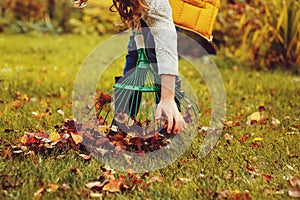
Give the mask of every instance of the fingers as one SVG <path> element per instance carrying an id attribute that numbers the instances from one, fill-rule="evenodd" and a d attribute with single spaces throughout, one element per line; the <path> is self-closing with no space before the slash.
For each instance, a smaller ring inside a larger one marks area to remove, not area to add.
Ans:
<path id="1" fill-rule="evenodd" d="M 169 133 L 170 134 L 172 130 L 173 126 L 173 117 L 174 116 L 170 115 L 166 117 L 168 117 L 168 126 L 167 133 Z"/>
<path id="2" fill-rule="evenodd" d="M 174 132 L 176 134 L 180 132 L 180 131 L 186 129 L 186 124 L 182 116 L 180 115 L 175 119 Z"/>
<path id="3" fill-rule="evenodd" d="M 156 110 L 156 112 L 155 119 L 158 120 L 160 119 L 162 114 L 163 114 L 167 117 L 168 121 L 167 128 L 167 133 L 169 133 L 169 135 L 172 131 L 176 134 L 183 130 L 187 128 L 187 126 L 183 118 L 177 108 L 177 106 L 176 104 L 172 105 L 168 104 L 168 105 L 163 104 L 159 104 Z"/>

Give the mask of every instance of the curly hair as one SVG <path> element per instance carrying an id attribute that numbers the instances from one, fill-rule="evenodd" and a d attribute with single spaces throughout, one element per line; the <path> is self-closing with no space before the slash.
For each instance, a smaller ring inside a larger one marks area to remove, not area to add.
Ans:
<path id="1" fill-rule="evenodd" d="M 140 26 L 140 18 L 141 20 L 143 14 L 149 10 L 149 9 L 145 1 L 146 0 L 112 0 L 113 2 L 112 6 L 110 7 L 110 11 L 114 12 L 118 12 L 123 23 L 123 24 L 127 25 L 131 28 L 139 28 Z M 73 0 L 73 3 L 74 7 L 78 7 L 81 8 L 86 6 L 88 0 Z"/>

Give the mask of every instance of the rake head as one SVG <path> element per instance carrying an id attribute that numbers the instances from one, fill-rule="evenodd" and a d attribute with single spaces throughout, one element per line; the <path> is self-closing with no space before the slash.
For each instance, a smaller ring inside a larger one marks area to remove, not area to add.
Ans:
<path id="1" fill-rule="evenodd" d="M 128 72 L 124 77 L 115 77 L 114 89 L 108 94 L 101 94 L 97 100 L 95 105 L 96 107 L 98 119 L 103 122 L 111 121 L 111 126 L 110 131 L 115 133 L 121 131 L 133 137 L 147 137 L 150 135 L 154 135 L 158 133 L 166 135 L 167 121 L 166 117 L 164 116 L 159 120 L 155 120 L 156 107 L 160 100 L 160 91 L 161 85 L 160 78 L 149 62 L 144 48 L 140 48 L 138 51 L 138 60 L 136 68 L 132 71 Z M 191 123 L 198 118 L 199 110 L 197 103 L 186 95 L 181 89 L 181 81 L 177 79 L 175 91 L 175 101 L 179 110 L 181 113 L 186 123 Z"/>

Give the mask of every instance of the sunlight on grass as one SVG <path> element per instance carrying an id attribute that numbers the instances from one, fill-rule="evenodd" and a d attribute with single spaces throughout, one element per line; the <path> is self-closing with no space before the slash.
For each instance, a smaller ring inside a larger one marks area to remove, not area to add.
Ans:
<path id="1" fill-rule="evenodd" d="M 205 134 L 200 132 L 190 148 L 184 156 L 168 167 L 151 173 L 151 175 L 159 174 L 163 175 L 163 183 L 155 182 L 142 191 L 134 190 L 129 192 L 107 195 L 111 197 L 125 199 L 143 199 L 147 198 L 176 199 L 189 199 L 202 198 L 211 199 L 221 194 L 224 190 L 233 191 L 248 192 L 253 199 L 260 198 L 276 199 L 281 198 L 288 198 L 287 191 L 290 187 L 288 180 L 294 177 L 300 177 L 299 151 L 300 147 L 299 130 L 299 111 L 300 93 L 299 77 L 288 72 L 280 71 L 265 72 L 261 71 L 251 71 L 240 66 L 225 68 L 220 60 L 219 64 L 227 95 L 227 121 L 240 122 L 240 126 L 226 126 L 223 132 L 233 137 L 230 139 L 221 137 L 216 146 L 208 156 L 203 159 L 198 158 L 198 151 Z M 60 125 L 64 118 L 72 118 L 72 110 L 71 94 L 76 74 L 82 62 L 95 47 L 107 37 L 66 35 L 60 36 L 38 35 L 33 37 L 29 35 L 0 35 L 0 110 L 0 149 L 9 144 L 15 144 L 24 133 L 29 130 L 52 130 L 55 125 Z M 86 162 L 78 156 L 78 152 L 71 150 L 60 152 L 41 153 L 34 156 L 15 156 L 8 158 L 0 157 L 0 199 L 31 199 L 42 183 L 46 186 L 51 183 L 60 185 L 68 184 L 71 188 L 62 192 L 45 192 L 43 197 L 47 199 L 54 198 L 88 198 L 89 192 L 84 186 L 87 182 L 95 180 L 101 171 L 99 169 L 103 164 L 99 163 L 96 159 Z M 185 61 L 181 60 L 180 65 L 185 78 L 191 81 L 198 98 L 201 109 L 201 126 L 209 126 L 211 100 L 205 84 L 201 77 L 195 77 Z M 103 83 L 108 89 L 114 80 L 114 76 L 121 75 L 124 62 L 124 57 L 114 61 L 98 84 L 100 90 Z M 259 105 L 265 106 L 267 118 L 267 124 L 259 124 L 251 126 L 246 125 L 247 117 L 258 110 Z M 39 118 L 31 112 L 45 113 L 47 109 L 49 114 Z M 272 117 L 280 121 L 279 126 L 271 126 Z M 267 180 L 262 176 L 255 175 L 255 173 L 270 175 L 272 180 Z M 75 168 L 79 169 L 82 175 L 70 172 Z M 62 154 L 66 156 L 60 160 L 56 157 Z M 240 139 L 244 136 L 248 136 L 244 142 Z M 63 115 L 56 110 L 63 110 Z M 249 163 L 254 171 L 249 170 Z M 256 141 L 255 138 L 263 138 Z M 269 194 L 265 192 L 268 188 Z"/>

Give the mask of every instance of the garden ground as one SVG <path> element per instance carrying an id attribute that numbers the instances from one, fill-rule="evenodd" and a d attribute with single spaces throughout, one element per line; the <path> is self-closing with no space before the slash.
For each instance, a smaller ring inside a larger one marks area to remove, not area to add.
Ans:
<path id="1" fill-rule="evenodd" d="M 227 97 L 227 115 L 225 128 L 217 144 L 210 154 L 204 158 L 198 158 L 199 148 L 205 136 L 205 128 L 200 131 L 192 145 L 184 155 L 175 162 L 165 168 L 150 173 L 147 177 L 137 174 L 144 183 L 143 187 L 136 187 L 120 192 L 99 191 L 88 188 L 86 184 L 96 180 L 104 171 L 100 167 L 105 166 L 94 158 L 87 161 L 80 156 L 81 153 L 70 148 L 48 152 L 37 152 L 30 155 L 7 153 L 7 149 L 19 142 L 25 131 L 52 130 L 55 125 L 61 125 L 65 118 L 72 118 L 72 108 L 71 95 L 76 74 L 82 62 L 92 49 L 102 41 L 109 37 L 66 35 L 60 36 L 38 35 L 9 35 L 1 34 L 0 39 L 0 92 L 0 156 L 0 199 L 58 198 L 81 199 L 96 196 L 109 197 L 119 199 L 199 199 L 225 198 L 234 199 L 285 199 L 300 196 L 300 132 L 300 111 L 299 107 L 300 97 L 300 77 L 285 71 L 253 71 L 238 63 L 230 64 L 216 58 L 223 79 Z M 200 126 L 208 127 L 210 116 L 210 97 L 204 81 L 200 78 L 195 78 L 195 74 L 190 70 L 185 61 L 180 61 L 181 71 L 187 79 L 191 81 L 198 96 L 202 112 Z M 107 71 L 102 83 L 113 83 L 112 73 L 121 74 L 124 59 L 120 58 L 111 64 L 114 70 Z M 116 177 L 124 176 L 128 178 L 129 174 L 124 172 L 116 172 Z M 248 125 L 247 121 L 250 115 L 253 125 Z M 257 111 L 261 111 L 258 118 Z"/>

